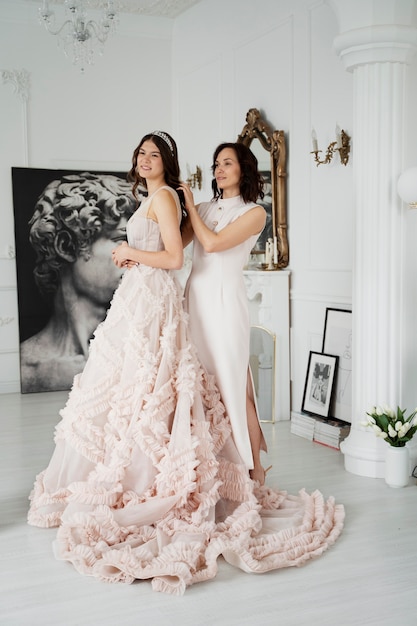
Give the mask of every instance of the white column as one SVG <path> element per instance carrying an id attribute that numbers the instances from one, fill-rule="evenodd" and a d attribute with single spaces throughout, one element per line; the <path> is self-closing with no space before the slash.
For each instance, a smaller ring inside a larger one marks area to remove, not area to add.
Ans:
<path id="1" fill-rule="evenodd" d="M 384 470 L 384 442 L 360 425 L 368 407 L 374 404 L 387 403 L 394 406 L 401 403 L 401 330 L 402 284 L 401 247 L 402 207 L 396 191 L 396 182 L 401 171 L 403 134 L 403 108 L 406 65 L 417 46 L 417 29 L 407 26 L 382 25 L 357 28 L 344 33 L 336 39 L 335 46 L 347 69 L 353 72 L 354 94 L 354 123 L 352 135 L 353 171 L 355 190 L 354 259 L 353 266 L 353 357 L 352 424 L 351 433 L 341 446 L 347 471 L 368 477 L 382 477 Z"/>

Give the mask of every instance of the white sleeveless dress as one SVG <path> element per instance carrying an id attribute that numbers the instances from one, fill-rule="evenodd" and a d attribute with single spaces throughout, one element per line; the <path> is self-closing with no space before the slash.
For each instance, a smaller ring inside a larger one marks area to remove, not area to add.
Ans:
<path id="1" fill-rule="evenodd" d="M 106 318 L 97 328 L 85 369 L 75 379 L 55 435 L 56 447 L 48 467 L 36 479 L 27 520 L 30 524 L 46 527 L 59 526 L 53 548 L 57 558 L 71 562 L 80 573 L 94 576 L 104 581 L 130 583 L 136 580 L 150 579 L 155 590 L 181 595 L 189 585 L 216 577 L 218 555 L 245 571 L 258 573 L 302 563 L 320 554 L 336 540 L 343 527 L 344 509 L 329 498 L 327 503 L 319 492 L 293 496 L 253 484 L 231 436 L 231 428 L 214 381 L 199 364 L 193 344 L 189 341 L 188 320 L 182 305 L 182 290 L 170 271 L 140 265 L 126 271 L 114 296 Z M 163 246 L 158 224 L 147 217 L 151 195 L 130 219 L 127 229 L 129 244 L 139 249 L 160 250 Z M 176 192 L 171 190 L 176 201 L 180 220 L 180 209 Z"/>
<path id="2" fill-rule="evenodd" d="M 196 345 L 199 359 L 210 374 L 214 375 L 232 427 L 233 436 L 240 455 L 249 469 L 253 467 L 251 447 L 247 426 L 246 411 L 246 387 L 252 380 L 248 376 L 249 365 L 250 325 L 246 290 L 244 282 L 243 269 L 259 235 L 254 235 L 239 245 L 225 251 L 207 254 L 196 237 L 194 239 L 192 268 L 185 290 L 186 307 L 190 317 L 190 329 L 192 341 Z M 199 215 L 207 226 L 216 233 L 254 207 L 255 203 L 244 203 L 241 196 L 231 198 L 221 199 L 199 205 Z"/>

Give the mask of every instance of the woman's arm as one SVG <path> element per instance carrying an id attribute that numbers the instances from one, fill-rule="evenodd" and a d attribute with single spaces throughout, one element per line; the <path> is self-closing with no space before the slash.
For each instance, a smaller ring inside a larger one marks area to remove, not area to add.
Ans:
<path id="1" fill-rule="evenodd" d="M 184 193 L 186 209 L 189 214 L 194 233 L 207 253 L 224 251 L 236 246 L 245 241 L 251 236 L 260 233 L 264 227 L 266 219 L 266 213 L 262 206 L 256 206 L 218 232 L 214 232 L 207 227 L 199 215 L 197 208 L 194 203 L 193 195 L 188 185 L 182 182 L 181 187 Z"/>
<path id="2" fill-rule="evenodd" d="M 171 194 L 168 190 L 162 190 L 155 195 L 150 207 L 148 215 L 148 219 L 153 219 L 159 224 L 162 240 L 164 244 L 164 250 L 158 251 L 149 251 L 134 249 L 125 242 L 123 242 L 112 251 L 112 258 L 114 263 L 119 267 L 128 267 L 138 263 L 157 268 L 170 269 L 180 269 L 183 264 L 183 246 L 178 221 L 178 215 L 175 201 Z"/>

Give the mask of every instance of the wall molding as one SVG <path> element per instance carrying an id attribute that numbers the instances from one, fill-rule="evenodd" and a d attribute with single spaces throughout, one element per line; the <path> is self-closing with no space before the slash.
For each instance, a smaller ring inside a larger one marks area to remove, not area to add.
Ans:
<path id="1" fill-rule="evenodd" d="M 15 317 L 0 317 L 0 328 L 5 326 L 11 323 L 15 320 Z M 4 352 L 0 350 L 0 354 Z M 5 352 L 10 352 L 8 351 L 7 351 Z"/>
<path id="2" fill-rule="evenodd" d="M 25 69 L 20 70 L 1 70 L 1 75 L 3 84 L 11 84 L 14 92 L 19 98 L 23 102 L 27 102 L 29 98 L 30 88 L 30 73 Z"/>
<path id="3" fill-rule="evenodd" d="M 4 254 L 0 254 L 0 260 L 13 260 L 16 256 L 14 244 L 6 244 L 5 248 L 3 249 L 5 250 Z"/>
<path id="4" fill-rule="evenodd" d="M 311 294 L 299 292 L 292 290 L 290 292 L 290 302 L 299 302 L 324 303 L 329 306 L 335 304 L 341 305 L 343 304 L 349 307 L 352 307 L 352 295 L 338 296 L 333 295 L 335 294 Z"/>
<path id="5" fill-rule="evenodd" d="M 23 163 L 26 168 L 29 164 L 28 124 L 28 114 L 27 105 L 30 94 L 30 74 L 26 69 L 18 70 L 8 70 L 4 69 L 0 71 L 3 85 L 12 85 L 13 93 L 17 95 L 22 104 L 22 127 L 23 149 Z"/>

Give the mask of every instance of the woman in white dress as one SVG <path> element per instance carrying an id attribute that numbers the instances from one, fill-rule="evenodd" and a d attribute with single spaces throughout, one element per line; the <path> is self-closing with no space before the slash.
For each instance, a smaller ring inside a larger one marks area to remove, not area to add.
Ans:
<path id="1" fill-rule="evenodd" d="M 71 562 L 78 571 L 112 583 L 148 579 L 155 590 L 181 595 L 189 585 L 216 577 L 218 555 L 245 571 L 258 573 L 302 563 L 320 554 L 338 538 L 343 526 L 344 509 L 331 498 L 326 502 L 320 493 L 292 495 L 258 486 L 251 478 L 232 437 L 230 424 L 213 379 L 201 365 L 189 337 L 188 316 L 183 308 L 183 293 L 171 270 L 182 266 L 183 246 L 180 232 L 181 208 L 177 193 L 179 169 L 175 142 L 167 133 L 158 131 L 145 136 L 134 153 L 131 173 L 134 191 L 143 182 L 149 194 L 127 223 L 128 241 L 113 249 L 112 257 L 117 267 L 127 267 L 104 321 L 97 327 L 84 371 L 76 376 L 55 435 L 56 448 L 47 468 L 38 475 L 30 497 L 29 524 L 46 527 L 58 526 L 54 549 L 57 558 Z"/>
<path id="2" fill-rule="evenodd" d="M 250 326 L 246 291 L 244 282 L 243 269 L 247 263 L 249 255 L 265 225 L 266 215 L 264 208 L 257 204 L 257 199 L 263 197 L 263 182 L 258 170 L 256 158 L 247 146 L 240 143 L 222 143 L 214 152 L 212 169 L 214 177 L 213 184 L 213 201 L 195 206 L 192 193 L 188 185 L 182 184 L 191 228 L 187 228 L 183 238 L 186 244 L 194 236 L 192 270 L 185 288 L 186 308 L 190 316 L 190 329 L 192 339 L 197 348 L 199 358 L 208 372 L 214 375 L 231 424 L 235 444 L 253 479 L 263 485 L 265 480 L 265 472 L 260 461 L 260 450 L 266 448 L 255 407 L 252 380 L 249 367 L 249 340 Z"/>

